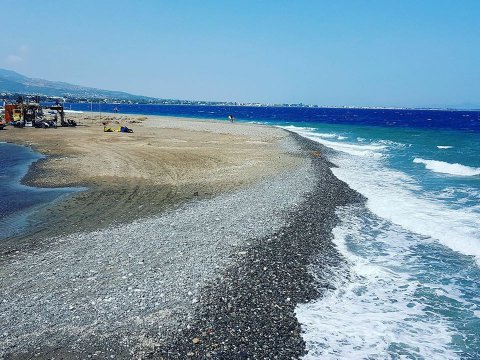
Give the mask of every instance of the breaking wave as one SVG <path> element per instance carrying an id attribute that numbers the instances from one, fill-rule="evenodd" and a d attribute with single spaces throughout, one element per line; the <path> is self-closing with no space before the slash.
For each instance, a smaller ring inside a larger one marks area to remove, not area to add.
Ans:
<path id="1" fill-rule="evenodd" d="M 415 158 L 412 162 L 423 164 L 425 165 L 426 169 L 430 170 L 434 172 L 453 175 L 460 176 L 475 176 L 480 175 L 480 168 L 471 167 L 463 165 L 456 163 L 451 163 L 440 161 L 432 160 L 428 160 L 420 158 Z"/>

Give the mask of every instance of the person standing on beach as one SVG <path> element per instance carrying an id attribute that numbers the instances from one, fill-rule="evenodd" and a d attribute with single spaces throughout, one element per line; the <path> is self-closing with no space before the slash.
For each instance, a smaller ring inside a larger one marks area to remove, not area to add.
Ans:
<path id="1" fill-rule="evenodd" d="M 228 118 L 232 124 L 235 120 L 235 117 L 234 119 L 233 115 L 228 115 Z"/>

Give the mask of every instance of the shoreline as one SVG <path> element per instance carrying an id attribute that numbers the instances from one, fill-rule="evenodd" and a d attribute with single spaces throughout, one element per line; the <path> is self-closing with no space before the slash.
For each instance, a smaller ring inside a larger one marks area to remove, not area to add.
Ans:
<path id="1" fill-rule="evenodd" d="M 296 160 L 296 167 L 289 167 L 256 181 L 206 197 L 193 197 L 155 215 L 143 216 L 133 222 L 115 223 L 57 237 L 46 246 L 37 246 L 3 261 L 0 271 L 2 286 L 8 290 L 7 298 L 23 292 L 9 275 L 12 271 L 27 283 L 32 282 L 31 271 L 42 274 L 30 285 L 37 289 L 37 300 L 27 296 L 19 303 L 5 304 L 1 316 L 12 332 L 25 339 L 29 345 L 11 347 L 15 343 L 10 334 L 2 341 L 9 345 L 0 352 L 17 358 L 34 349 L 43 357 L 81 358 L 87 355 L 130 357 L 179 358 L 205 356 L 238 358 L 247 355 L 259 358 L 276 356 L 298 357 L 305 351 L 300 328 L 294 313 L 296 304 L 318 298 L 322 287 L 328 287 L 328 279 L 313 279 L 309 266 L 334 266 L 340 259 L 331 242 L 331 230 L 336 223 L 335 206 L 351 201 L 361 201 L 360 196 L 334 176 L 329 169 L 332 165 L 321 153 L 326 150 L 320 145 L 289 132 L 282 145 L 285 151 Z M 9 321 L 11 312 L 25 313 L 18 327 Z M 51 328 L 38 328 L 47 318 Z M 72 317 L 81 323 L 68 325 Z M 82 275 L 87 269 L 94 270 L 91 275 Z"/>
<path id="2" fill-rule="evenodd" d="M 332 269 L 342 266 L 344 261 L 332 241 L 332 229 L 337 225 L 339 220 L 335 212 L 337 206 L 364 202 L 365 198 L 333 175 L 329 168 L 334 166 L 322 153 L 330 151 L 320 144 L 290 132 L 290 136 L 300 145 L 305 155 L 311 159 L 315 175 L 315 187 L 306 194 L 303 202 L 297 206 L 284 225 L 276 232 L 264 238 L 257 239 L 238 262 L 232 264 L 216 279 L 206 286 L 200 298 L 204 304 L 188 328 L 180 332 L 166 346 L 159 346 L 150 353 L 153 358 L 170 359 L 201 358 L 248 358 L 263 359 L 274 358 L 289 359 L 298 358 L 306 354 L 305 343 L 301 336 L 302 330 L 295 314 L 296 305 L 321 298 L 325 291 L 334 288 L 330 276 Z M 316 268 L 314 277 L 311 268 Z"/>

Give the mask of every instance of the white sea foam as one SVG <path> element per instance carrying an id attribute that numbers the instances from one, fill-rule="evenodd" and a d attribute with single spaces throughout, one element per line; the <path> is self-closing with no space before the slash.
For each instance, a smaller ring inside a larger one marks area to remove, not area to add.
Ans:
<path id="1" fill-rule="evenodd" d="M 438 240 L 445 245 L 456 251 L 469 255 L 475 256 L 480 264 L 480 215 L 467 209 L 452 209 L 426 194 L 422 195 L 422 191 L 414 180 L 402 172 L 388 169 L 378 164 L 362 161 L 356 161 L 342 157 L 333 161 L 340 167 L 332 169 L 335 175 L 368 198 L 367 205 L 375 214 L 416 233 L 428 236 Z"/>
<path id="2" fill-rule="evenodd" d="M 384 155 L 381 151 L 387 147 L 385 145 L 377 144 L 371 144 L 365 145 L 353 144 L 349 143 L 326 140 L 321 136 L 314 132 L 298 131 L 299 134 L 305 137 L 320 143 L 326 146 L 341 152 L 356 156 L 362 157 L 375 158 L 380 158 L 384 156 Z"/>
<path id="3" fill-rule="evenodd" d="M 439 145 L 436 147 L 439 149 L 449 149 L 453 148 L 453 146 L 449 146 Z"/>
<path id="4" fill-rule="evenodd" d="M 476 302 L 465 297 L 461 286 L 455 281 L 438 281 L 425 257 L 432 256 L 437 259 L 450 252 L 447 247 L 464 254 L 473 255 L 480 265 L 480 210 L 474 206 L 451 206 L 449 199 L 458 197 L 460 189 L 446 189 L 441 200 L 436 193 L 425 191 L 415 179 L 403 172 L 389 168 L 384 158 L 399 151 L 406 151 L 410 145 L 386 141 L 369 142 L 366 138 L 358 139 L 359 143 L 350 143 L 317 136 L 313 130 L 297 129 L 299 134 L 336 150 L 330 160 L 339 167 L 331 169 L 336 176 L 367 197 L 367 206 L 375 216 L 365 214 L 364 209 L 354 216 L 348 208 L 340 209 L 338 215 L 342 222 L 334 231 L 334 240 L 339 250 L 347 260 L 347 265 L 338 272 L 335 284 L 336 290 L 330 290 L 320 300 L 297 306 L 296 313 L 304 331 L 303 335 L 308 351 L 305 360 L 319 359 L 456 359 L 460 356 L 452 341 L 454 336 L 459 336 L 455 322 L 441 311 L 448 312 L 448 308 L 476 309 Z M 463 195 L 469 204 L 475 195 L 468 192 Z M 438 304 L 444 308 L 431 311 Z M 381 156 L 368 156 L 376 152 Z"/>
<path id="5" fill-rule="evenodd" d="M 385 167 L 382 161 L 377 161 L 389 150 L 383 145 L 354 145 L 330 141 L 316 137 L 314 133 L 299 131 L 299 134 L 339 151 L 331 160 L 339 167 L 332 168 L 332 172 L 340 179 L 345 182 L 353 189 L 366 196 L 368 200 L 367 205 L 372 212 L 381 217 L 401 226 L 410 231 L 430 237 L 440 242 L 444 245 L 458 252 L 475 257 L 480 265 L 480 215 L 472 208 L 453 208 L 448 206 L 433 194 L 425 193 L 416 181 L 405 173 Z"/>
<path id="6" fill-rule="evenodd" d="M 347 266 L 339 272 L 336 282 L 336 290 L 331 290 L 321 299 L 315 302 L 299 305 L 296 310 L 296 314 L 304 330 L 303 337 L 307 344 L 308 353 L 303 359 L 377 359 L 398 358 L 399 353 L 408 358 L 443 359 L 454 359 L 459 358 L 448 345 L 451 341 L 452 334 L 447 323 L 440 319 L 426 316 L 425 306 L 422 296 L 417 296 L 417 292 L 429 291 L 428 287 L 411 278 L 409 274 L 403 271 L 407 258 L 411 259 L 411 242 L 407 233 L 400 228 L 391 229 L 386 221 L 370 219 L 368 224 L 363 223 L 347 208 L 339 210 L 338 216 L 342 219 L 342 224 L 334 229 L 334 240 L 339 250 L 347 258 Z M 363 248 L 363 255 L 355 255 L 349 250 L 350 246 Z M 364 226 L 370 227 L 366 233 Z"/>
<path id="7" fill-rule="evenodd" d="M 440 161 L 432 160 L 428 160 L 420 158 L 416 158 L 412 161 L 415 163 L 419 163 L 424 164 L 427 169 L 437 173 L 441 173 L 446 174 L 460 176 L 475 176 L 480 175 L 480 168 L 471 167 L 456 163 L 451 163 Z"/>
<path id="8" fill-rule="evenodd" d="M 412 144 L 407 144 L 390 140 L 379 140 L 374 144 L 378 144 L 387 146 L 389 148 L 401 148 L 410 147 L 411 145 Z"/>
<path id="9" fill-rule="evenodd" d="M 340 137 L 340 136 L 334 133 L 319 133 L 315 132 L 315 136 L 319 138 L 332 139 L 339 139 Z"/>
<path id="10" fill-rule="evenodd" d="M 290 125 L 282 126 L 278 125 L 277 127 L 291 131 L 296 132 L 311 132 L 315 131 L 315 129 L 310 127 L 303 127 Z"/>
<path id="11" fill-rule="evenodd" d="M 314 134 L 315 137 L 320 138 L 334 139 L 343 140 L 347 138 L 347 137 L 333 133 L 323 133 L 315 132 L 315 129 L 310 127 L 300 127 L 289 125 L 287 126 L 278 126 L 278 127 L 291 131 L 301 134 L 302 136 L 306 136 L 309 134 Z"/>

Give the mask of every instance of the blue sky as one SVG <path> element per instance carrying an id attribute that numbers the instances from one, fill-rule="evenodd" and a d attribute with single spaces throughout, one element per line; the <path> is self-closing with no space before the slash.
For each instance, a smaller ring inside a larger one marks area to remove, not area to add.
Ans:
<path id="1" fill-rule="evenodd" d="M 101 1 L 39 1 L 1 0 L 2 13 L 8 9 L 16 16 L 1 16 L 0 67 L 15 70 L 28 76 L 60 81 L 163 98 L 314 104 L 325 105 L 384 106 L 480 106 L 480 1 L 410 0 L 252 1 Z"/>

